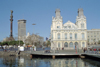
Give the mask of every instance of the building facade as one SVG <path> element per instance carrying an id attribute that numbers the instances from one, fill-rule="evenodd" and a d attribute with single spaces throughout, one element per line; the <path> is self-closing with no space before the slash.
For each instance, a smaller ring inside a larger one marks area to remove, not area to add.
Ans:
<path id="1" fill-rule="evenodd" d="M 78 16 L 76 18 L 76 23 L 75 24 L 70 21 L 67 21 L 67 22 L 63 24 L 63 19 L 61 15 L 60 14 L 60 10 L 58 9 L 56 9 L 55 14 L 56 14 L 55 17 L 52 17 L 51 33 L 51 49 L 55 49 L 60 50 L 65 49 L 63 50 L 71 49 L 75 49 L 76 47 L 80 49 L 83 47 L 86 47 L 87 45 L 86 46 L 87 42 L 87 27 L 86 18 L 83 13 L 83 9 L 81 8 L 79 9 L 78 10 Z"/>
<path id="2" fill-rule="evenodd" d="M 87 30 L 87 41 L 88 45 L 94 45 L 98 44 L 98 43 L 100 40 L 100 29 L 90 29 L 92 30 Z"/>
<path id="3" fill-rule="evenodd" d="M 18 40 L 20 40 L 24 41 L 24 40 L 26 37 L 26 20 L 22 19 L 23 20 L 18 20 Z"/>

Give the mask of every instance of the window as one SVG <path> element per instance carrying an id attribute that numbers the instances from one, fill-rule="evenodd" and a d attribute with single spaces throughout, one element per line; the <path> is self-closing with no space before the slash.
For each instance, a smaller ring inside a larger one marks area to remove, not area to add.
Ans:
<path id="1" fill-rule="evenodd" d="M 60 48 L 60 43 L 58 43 L 58 47 Z"/>
<path id="2" fill-rule="evenodd" d="M 82 47 L 85 47 L 85 43 L 83 41 L 82 43 Z"/>
<path id="3" fill-rule="evenodd" d="M 60 28 L 60 26 L 57 26 L 57 28 Z"/>
<path id="4" fill-rule="evenodd" d="M 93 39 L 90 40 L 93 42 Z"/>
<path id="5" fill-rule="evenodd" d="M 84 33 L 82 33 L 82 39 L 84 39 Z"/>
<path id="6" fill-rule="evenodd" d="M 84 24 L 82 22 L 81 27 L 82 28 L 84 28 Z"/>
<path id="7" fill-rule="evenodd" d="M 68 43 L 66 41 L 64 44 L 64 47 L 68 47 Z"/>
<path id="8" fill-rule="evenodd" d="M 67 28 L 67 26 L 64 26 L 64 28 Z"/>
<path id="9" fill-rule="evenodd" d="M 58 33 L 58 39 L 60 39 L 60 33 Z"/>
<path id="10" fill-rule="evenodd" d="M 52 32 L 52 37 L 51 37 L 53 40 L 53 34 Z"/>
<path id="11" fill-rule="evenodd" d="M 75 32 L 75 39 L 77 39 L 77 34 Z"/>
<path id="12" fill-rule="evenodd" d="M 75 42 L 75 46 L 77 47 L 78 46 L 78 42 Z"/>
<path id="13" fill-rule="evenodd" d="M 67 39 L 67 33 L 65 33 L 65 39 Z"/>
<path id="14" fill-rule="evenodd" d="M 73 43 L 71 41 L 69 44 L 69 47 L 73 47 Z"/>
<path id="15" fill-rule="evenodd" d="M 72 33 L 70 33 L 70 39 L 72 39 Z"/>
<path id="16" fill-rule="evenodd" d="M 68 26 L 68 28 L 71 28 L 71 26 Z"/>

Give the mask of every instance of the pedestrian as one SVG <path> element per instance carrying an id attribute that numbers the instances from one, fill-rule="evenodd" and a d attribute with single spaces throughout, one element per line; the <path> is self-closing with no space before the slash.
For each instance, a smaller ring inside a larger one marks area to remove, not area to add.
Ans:
<path id="1" fill-rule="evenodd" d="M 87 53 L 87 46 L 85 49 L 85 53 Z"/>
<path id="2" fill-rule="evenodd" d="M 83 46 L 82 48 L 82 54 L 84 51 Z"/>
<path id="3" fill-rule="evenodd" d="M 3 51 L 5 51 L 5 46 L 3 46 Z"/>
<path id="4" fill-rule="evenodd" d="M 85 52 L 85 47 L 84 49 L 84 54 Z"/>

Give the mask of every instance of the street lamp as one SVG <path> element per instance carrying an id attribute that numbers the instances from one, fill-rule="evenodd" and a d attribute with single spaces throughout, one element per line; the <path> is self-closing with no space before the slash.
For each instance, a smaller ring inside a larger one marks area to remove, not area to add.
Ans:
<path id="1" fill-rule="evenodd" d="M 34 32 L 34 26 L 33 28 L 33 34 Z M 31 25 L 35 25 L 37 24 L 33 24 Z"/>
<path id="2" fill-rule="evenodd" d="M 34 34 L 35 36 L 34 30 L 34 26 L 33 29 L 33 35 L 35 38 Z M 37 24 L 33 24 L 31 25 L 35 25 Z M 34 46 L 34 42 L 33 40 L 33 44 Z"/>

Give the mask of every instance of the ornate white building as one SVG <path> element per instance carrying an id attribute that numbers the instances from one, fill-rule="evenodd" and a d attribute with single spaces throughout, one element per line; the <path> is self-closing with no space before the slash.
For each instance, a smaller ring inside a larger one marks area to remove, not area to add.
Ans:
<path id="1" fill-rule="evenodd" d="M 51 49 L 56 49 L 60 50 L 65 49 L 63 50 L 71 49 L 75 49 L 75 47 L 79 48 L 80 50 L 83 46 L 84 47 L 88 46 L 86 45 L 87 43 L 87 29 L 86 18 L 83 13 L 83 9 L 81 8 L 79 9 L 78 10 L 78 16 L 76 18 L 76 23 L 75 24 L 70 21 L 67 21 L 64 25 L 63 23 L 63 19 L 60 14 L 60 10 L 58 9 L 57 8 L 55 12 L 56 16 L 54 17 L 52 17 L 51 34 Z"/>

